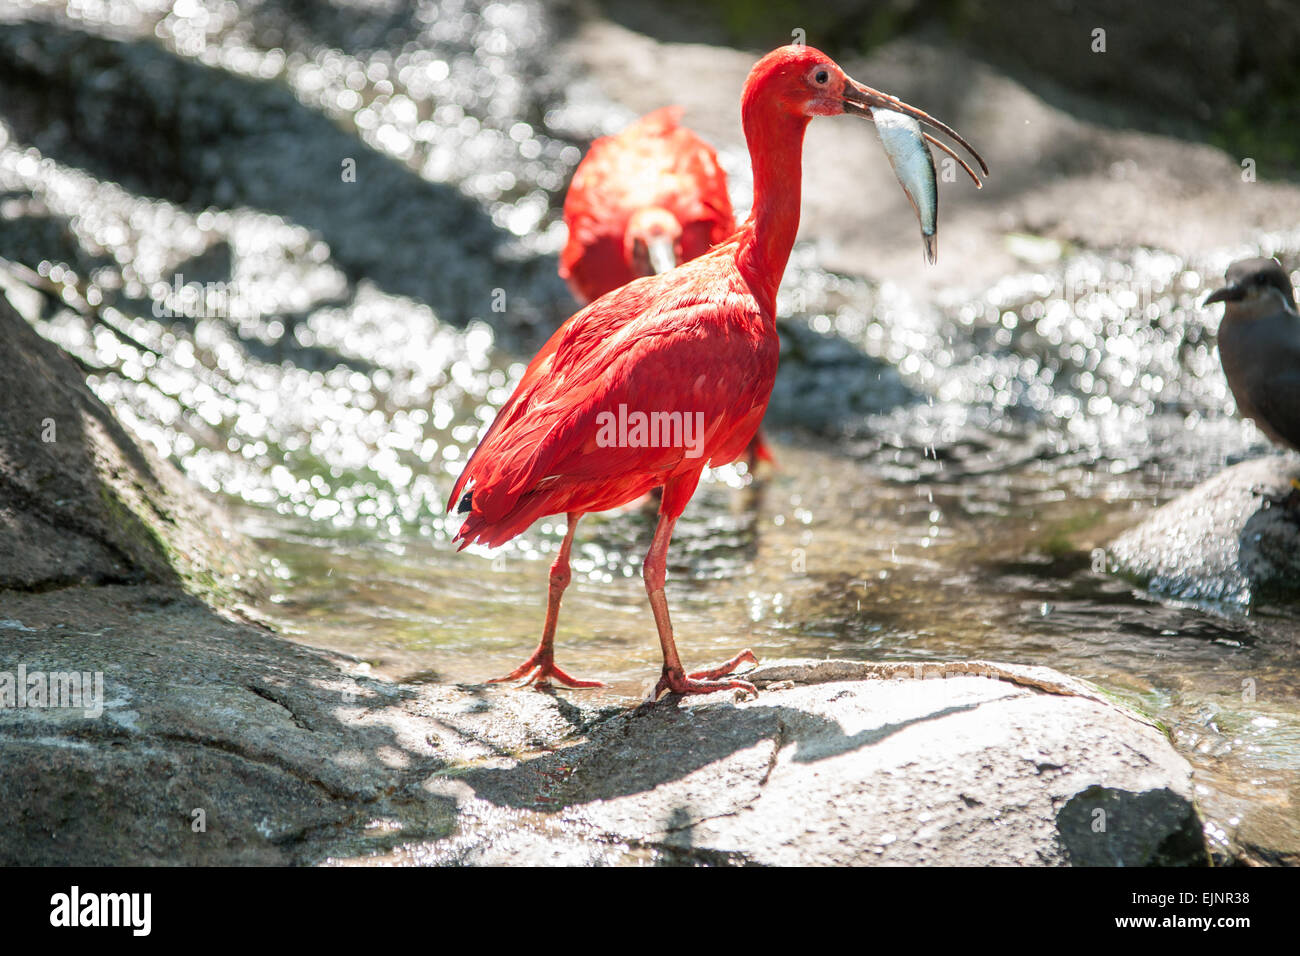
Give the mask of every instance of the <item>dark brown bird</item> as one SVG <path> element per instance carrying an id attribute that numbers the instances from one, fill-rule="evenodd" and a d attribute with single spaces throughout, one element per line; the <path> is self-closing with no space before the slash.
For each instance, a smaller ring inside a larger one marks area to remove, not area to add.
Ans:
<path id="1" fill-rule="evenodd" d="M 1300 451 L 1300 318 L 1289 276 L 1276 259 L 1256 258 L 1237 261 L 1226 270 L 1227 285 L 1208 296 L 1204 304 L 1223 302 L 1226 310 L 1218 334 L 1220 359 L 1241 416 L 1252 419 L 1264 434 L 1283 447 Z"/>

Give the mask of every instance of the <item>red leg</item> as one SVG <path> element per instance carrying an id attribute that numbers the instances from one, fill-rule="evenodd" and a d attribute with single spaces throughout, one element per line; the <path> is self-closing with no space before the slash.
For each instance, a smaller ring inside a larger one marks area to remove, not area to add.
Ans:
<path id="1" fill-rule="evenodd" d="M 504 682 L 526 678 L 523 683 L 545 686 L 553 679 L 570 687 L 594 687 L 605 686 L 599 681 L 573 678 L 555 665 L 553 644 L 562 595 L 571 579 L 569 562 L 572 543 L 580 514 L 569 514 L 567 518 L 568 526 L 558 554 L 550 570 L 547 613 L 542 638 L 536 650 L 521 666 L 505 676 L 493 679 L 489 683 Z"/>
<path id="2" fill-rule="evenodd" d="M 734 669 L 743 660 L 755 661 L 752 651 L 747 650 L 722 667 L 686 675 L 676 648 L 664 588 L 666 577 L 666 555 L 674 524 L 695 486 L 693 480 L 689 486 L 666 487 L 658 525 L 644 564 L 644 580 L 659 636 L 664 662 L 662 674 L 653 694 L 655 700 L 665 692 L 681 694 L 704 694 L 727 689 L 741 689 L 757 696 L 757 690 L 751 683 L 739 679 L 719 680 Z"/>
<path id="3" fill-rule="evenodd" d="M 759 461 L 764 461 L 775 465 L 775 460 L 768 446 L 761 430 L 756 431 L 746 451 L 746 458 L 749 474 L 755 477 Z"/>

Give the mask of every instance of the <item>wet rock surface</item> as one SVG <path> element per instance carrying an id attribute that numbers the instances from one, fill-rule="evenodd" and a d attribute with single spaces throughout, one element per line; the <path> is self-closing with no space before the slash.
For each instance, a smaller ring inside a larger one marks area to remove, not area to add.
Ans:
<path id="1" fill-rule="evenodd" d="M 184 580 L 193 588 L 228 601 L 244 573 L 256 570 L 246 544 L 239 543 L 224 516 L 201 499 L 177 469 L 130 435 L 107 407 L 86 387 L 84 371 L 56 346 L 42 338 L 15 310 L 0 288 L 0 395 L 4 395 L 0 430 L 0 589 L 35 590 L 77 583 L 150 582 L 179 584 Z"/>
<path id="2" fill-rule="evenodd" d="M 1300 462 L 1292 456 L 1273 456 L 1234 465 L 1163 506 L 1114 541 L 1109 552 L 1118 572 L 1142 581 L 1151 589 L 1180 599 L 1217 601 L 1247 605 L 1258 596 L 1293 596 L 1300 591 L 1300 509 L 1287 506 L 1293 480 L 1300 479 Z"/>
<path id="3" fill-rule="evenodd" d="M 81 709 L 0 709 L 0 756 L 7 769 L 0 784 L 9 823 L 0 858 L 8 864 L 282 864 L 300 860 L 302 842 L 351 824 L 361 832 L 383 797 L 440 764 L 423 725 L 388 719 L 406 690 L 371 680 L 349 663 L 284 640 L 262 629 L 222 618 L 193 599 L 158 585 L 67 589 L 53 594 L 2 594 L 8 620 L 0 635 L 3 670 L 103 672 L 102 715 Z M 438 826 L 438 806 L 429 802 L 430 826 Z"/>

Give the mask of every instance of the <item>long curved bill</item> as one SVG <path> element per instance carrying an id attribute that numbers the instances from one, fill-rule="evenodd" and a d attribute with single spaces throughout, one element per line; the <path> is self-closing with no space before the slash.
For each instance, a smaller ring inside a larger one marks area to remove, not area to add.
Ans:
<path id="1" fill-rule="evenodd" d="M 678 264 L 673 239 L 665 236 L 657 236 L 647 242 L 648 255 L 650 267 L 654 274 L 662 274 L 676 268 Z"/>
<path id="2" fill-rule="evenodd" d="M 971 154 L 985 175 L 989 172 L 987 164 L 974 148 L 958 133 L 932 116 L 889 95 L 849 80 L 844 92 L 844 109 L 846 113 L 861 115 L 873 120 L 894 172 L 918 216 L 927 262 L 936 262 L 937 228 L 937 187 L 933 160 L 927 144 L 936 146 L 961 165 L 979 189 L 982 181 L 969 164 L 950 147 L 920 128 L 924 124 L 948 136 Z"/>

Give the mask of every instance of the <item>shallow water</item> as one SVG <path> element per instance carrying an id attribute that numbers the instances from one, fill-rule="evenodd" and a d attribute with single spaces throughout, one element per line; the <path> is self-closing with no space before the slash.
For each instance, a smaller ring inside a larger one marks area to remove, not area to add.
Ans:
<path id="1" fill-rule="evenodd" d="M 20 307 L 87 366 L 96 392 L 203 486 L 233 503 L 246 530 L 264 544 L 274 599 L 266 613 L 295 638 L 351 652 L 399 678 L 477 682 L 513 669 L 535 646 L 544 607 L 546 568 L 563 532 L 563 518 L 546 520 L 495 553 L 449 545 L 458 522 L 440 514 L 449 486 L 538 343 L 574 306 L 554 274 L 563 188 L 586 140 L 631 118 L 542 57 L 565 24 L 534 3 L 410 4 L 384 14 L 340 11 L 308 24 L 274 4 L 193 3 L 162 6 L 82 6 L 76 22 L 34 5 L 45 26 L 0 35 L 0 50 L 44 80 L 44 103 L 0 117 L 0 196 L 6 221 L 0 255 L 36 270 L 52 296 L 28 295 Z M 1070 250 L 1033 237 L 1002 237 L 1026 249 L 1026 269 L 988 289 L 954 290 L 922 303 L 895 287 L 822 272 L 812 246 L 797 247 L 781 296 L 783 360 L 768 424 L 780 467 L 755 484 L 733 467 L 710 474 L 679 526 L 670 556 L 669 598 L 687 664 L 717 661 L 748 645 L 760 655 L 897 659 L 984 658 L 1047 665 L 1094 681 L 1161 719 L 1195 767 L 1212 839 L 1220 846 L 1293 821 L 1300 788 L 1300 632 L 1294 607 L 1201 606 L 1153 597 L 1099 571 L 1096 551 L 1120 528 L 1239 457 L 1272 453 L 1251 427 L 1236 421 L 1213 346 L 1214 317 L 1196 306 L 1240 248 L 1191 262 L 1151 249 Z M 658 649 L 639 574 L 653 519 L 635 507 L 582 520 L 559 636 L 559 662 L 572 673 L 607 680 L 606 695 L 635 699 L 658 677 Z M 110 96 L 143 134 L 169 138 L 174 165 L 137 164 L 93 118 Z M 249 134 L 211 139 L 193 118 L 170 113 L 158 91 L 180 85 L 214 112 L 246 116 Z M 91 46 L 103 75 L 59 78 L 59 57 Z M 1262 237 L 1262 251 L 1296 261 L 1300 232 Z M 748 188 L 743 156 L 723 155 L 742 205 Z M 140 88 L 104 94 L 121 77 L 144 77 Z M 339 179 L 346 158 L 357 158 L 358 182 Z M 40 118 L 85 113 L 75 129 Z M 1235 834 L 1246 805 L 1263 821 Z"/>

